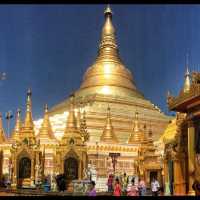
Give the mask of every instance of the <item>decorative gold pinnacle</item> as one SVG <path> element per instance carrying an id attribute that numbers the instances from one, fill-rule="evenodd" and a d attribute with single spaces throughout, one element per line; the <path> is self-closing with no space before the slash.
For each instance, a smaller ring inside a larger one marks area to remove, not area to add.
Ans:
<path id="1" fill-rule="evenodd" d="M 19 109 L 17 109 L 16 117 L 16 121 L 14 130 L 12 135 L 12 139 L 16 140 L 20 140 L 20 134 L 22 126 L 22 124 L 20 116 L 21 110 Z"/>
<path id="2" fill-rule="evenodd" d="M 183 91 L 184 93 L 188 93 L 190 90 L 191 83 L 190 80 L 190 75 L 188 67 L 186 69 L 185 78 Z"/>
<path id="3" fill-rule="evenodd" d="M 34 143 L 36 142 L 35 138 L 34 127 L 32 116 L 32 107 L 31 96 L 32 94 L 30 89 L 28 89 L 27 94 L 26 111 L 24 123 L 22 127 L 21 132 L 21 133 L 20 137 L 23 141 L 25 138 L 29 140 L 29 142 Z"/>
<path id="4" fill-rule="evenodd" d="M 44 117 L 43 122 L 40 129 L 38 137 L 41 139 L 41 138 L 44 139 L 53 139 L 55 138 L 52 130 L 51 124 L 49 119 L 48 110 L 48 106 L 46 103 L 44 110 Z"/>
<path id="5" fill-rule="evenodd" d="M 112 16 L 112 11 L 109 4 L 108 4 L 104 12 L 104 15 L 111 14 Z"/>
<path id="6" fill-rule="evenodd" d="M 110 58 L 115 60 L 119 62 L 120 60 L 120 58 L 118 52 L 117 44 L 116 42 L 115 29 L 112 23 L 112 12 L 110 6 L 108 5 L 104 11 L 105 21 L 104 25 L 102 29 L 101 39 L 99 47 L 99 54 L 97 60 L 101 59 Z"/>
<path id="7" fill-rule="evenodd" d="M 104 128 L 103 133 L 100 139 L 101 142 L 115 143 L 119 142 L 118 141 L 115 135 L 111 121 L 110 112 L 110 108 L 108 105 L 107 111 L 107 115 L 106 124 Z"/>
<path id="8" fill-rule="evenodd" d="M 0 112 L 0 144 L 6 141 L 6 137 L 4 132 L 2 120 L 2 115 Z"/>
<path id="9" fill-rule="evenodd" d="M 133 131 L 130 135 L 129 140 L 128 138 L 128 143 L 130 144 L 142 142 L 144 139 L 144 133 L 139 127 L 138 112 L 136 112 L 135 115 L 134 126 Z"/>
<path id="10" fill-rule="evenodd" d="M 66 143 L 74 144 L 74 141 L 77 144 L 82 144 L 83 141 L 81 135 L 80 129 L 77 128 L 77 120 L 75 116 L 75 109 L 74 111 L 75 99 L 74 95 L 75 94 L 71 95 L 69 100 L 70 102 L 69 114 L 67 120 L 67 122 L 63 137 L 62 136 L 61 144 L 65 144 L 66 146 Z M 70 142 L 73 141 L 72 143 Z"/>
<path id="11" fill-rule="evenodd" d="M 69 113 L 68 117 L 67 122 L 66 130 L 72 130 L 77 129 L 77 124 L 75 116 L 74 105 L 75 104 L 74 101 L 74 95 L 71 95 L 70 98 L 70 106 Z"/>
<path id="12" fill-rule="evenodd" d="M 27 129 L 33 129 L 33 128 L 34 124 L 33 126 L 32 111 L 32 105 L 31 98 L 32 92 L 31 94 L 31 89 L 28 89 L 27 93 L 27 97 L 26 110 L 26 114 L 24 124 L 24 128 Z"/>

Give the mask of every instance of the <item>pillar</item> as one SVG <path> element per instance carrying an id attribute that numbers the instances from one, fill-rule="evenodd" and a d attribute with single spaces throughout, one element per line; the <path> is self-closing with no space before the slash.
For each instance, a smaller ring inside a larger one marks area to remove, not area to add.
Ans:
<path id="1" fill-rule="evenodd" d="M 13 156 L 12 154 L 12 159 L 13 171 L 12 180 L 11 187 L 14 189 L 18 188 L 17 187 L 17 162 L 15 154 Z"/>
<path id="2" fill-rule="evenodd" d="M 170 195 L 169 180 L 169 170 L 168 165 L 168 161 L 165 157 L 164 164 L 164 193 L 166 196 Z"/>
<path id="3" fill-rule="evenodd" d="M 174 161 L 174 194 L 177 195 L 184 195 L 186 194 L 186 190 L 184 176 L 184 165 L 182 161 L 176 158 Z"/>
<path id="4" fill-rule="evenodd" d="M 194 144 L 195 134 L 195 130 L 194 125 L 191 119 L 188 123 L 188 170 L 189 180 L 188 185 L 189 183 L 188 188 L 189 188 L 188 191 L 188 195 L 195 195 L 195 191 L 192 189 L 192 185 L 194 181 L 194 173 L 195 167 L 194 169 L 195 157 Z"/>

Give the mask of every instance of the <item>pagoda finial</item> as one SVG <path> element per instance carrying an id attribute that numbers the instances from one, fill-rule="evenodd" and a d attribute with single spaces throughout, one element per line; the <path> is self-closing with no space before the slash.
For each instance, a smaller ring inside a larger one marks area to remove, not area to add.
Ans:
<path id="1" fill-rule="evenodd" d="M 138 113 L 136 110 L 135 115 L 134 126 L 133 131 L 132 131 L 128 140 L 128 143 L 131 144 L 141 142 L 143 141 L 145 137 L 144 138 L 144 133 L 139 127 Z"/>
<path id="2" fill-rule="evenodd" d="M 110 108 L 108 104 L 107 111 L 107 115 L 106 124 L 104 128 L 103 133 L 100 139 L 100 141 L 105 142 L 113 143 L 117 143 L 118 141 L 115 135 L 111 121 L 110 112 Z"/>
<path id="3" fill-rule="evenodd" d="M 104 11 L 104 14 L 106 18 L 106 15 L 110 14 L 112 17 L 112 12 L 111 8 L 109 4 L 107 4 L 107 6 Z"/>
<path id="4" fill-rule="evenodd" d="M 27 92 L 27 97 L 26 110 L 26 114 L 24 124 L 24 128 L 33 128 L 33 124 L 32 113 L 32 104 L 31 99 L 32 93 L 30 87 Z"/>
<path id="5" fill-rule="evenodd" d="M 74 99 L 74 95 L 73 93 L 70 97 L 70 104 L 69 113 L 67 121 L 67 127 L 65 128 L 70 129 L 77 129 L 77 125 L 75 116 L 74 105 L 75 104 Z"/>
<path id="6" fill-rule="evenodd" d="M 20 134 L 22 126 L 21 118 L 20 117 L 21 111 L 18 107 L 16 115 L 16 121 L 14 130 L 12 135 L 12 139 L 16 140 L 20 140 Z"/>
<path id="7" fill-rule="evenodd" d="M 26 111 L 24 123 L 21 129 L 20 137 L 23 141 L 25 139 L 27 140 L 28 138 L 28 142 L 31 143 L 35 143 L 36 141 L 35 142 L 35 137 L 34 126 L 32 116 L 32 107 L 31 96 L 32 94 L 30 89 L 28 89 L 27 94 Z"/>
<path id="8" fill-rule="evenodd" d="M 48 106 L 49 105 L 45 104 L 45 110 L 44 108 L 46 114 L 48 111 Z"/>
<path id="9" fill-rule="evenodd" d="M 51 125 L 49 118 L 48 111 L 48 106 L 49 105 L 45 104 L 44 111 L 44 117 L 43 122 L 39 131 L 38 138 L 39 136 L 40 142 L 42 138 L 43 139 L 47 139 L 46 140 L 50 139 L 54 139 L 56 137 L 54 137 Z"/>
<path id="10" fill-rule="evenodd" d="M 2 119 L 2 115 L 0 112 L 0 144 L 6 141 L 6 137 L 4 132 Z"/>
<path id="11" fill-rule="evenodd" d="M 186 68 L 185 78 L 183 90 L 184 93 L 188 93 L 190 90 L 191 82 L 190 78 L 189 65 L 187 65 Z"/>
<path id="12" fill-rule="evenodd" d="M 108 4 L 104 12 L 105 20 L 105 22 L 102 29 L 101 39 L 99 47 L 99 51 L 97 59 L 97 61 L 101 60 L 110 59 L 120 62 L 121 61 L 119 56 L 117 44 L 116 42 L 115 29 L 112 23 L 112 11 L 109 5 Z"/>

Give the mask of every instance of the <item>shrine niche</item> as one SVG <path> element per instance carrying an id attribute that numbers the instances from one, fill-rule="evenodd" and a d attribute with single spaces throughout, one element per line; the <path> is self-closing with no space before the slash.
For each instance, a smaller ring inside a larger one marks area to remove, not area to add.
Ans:
<path id="1" fill-rule="evenodd" d="M 66 159 L 64 163 L 64 173 L 66 177 L 67 180 L 73 180 L 78 179 L 78 160 L 72 157 L 70 157 Z"/>
<path id="2" fill-rule="evenodd" d="M 14 174 L 17 180 L 16 179 L 17 185 L 18 187 L 29 186 L 31 185 L 31 180 L 33 177 L 33 172 L 34 172 L 32 168 L 33 166 L 33 162 L 34 162 L 32 158 L 32 153 L 26 151 L 26 149 L 23 149 L 21 152 L 19 149 L 18 155 L 15 157 L 17 158 L 15 163 L 13 163 L 16 168 L 14 171 Z M 14 154 L 13 155 L 14 157 Z"/>
<path id="3" fill-rule="evenodd" d="M 18 175 L 19 179 L 21 179 L 30 178 L 31 176 L 31 162 L 30 158 L 26 157 L 24 157 L 20 159 L 19 164 L 19 177 Z"/>

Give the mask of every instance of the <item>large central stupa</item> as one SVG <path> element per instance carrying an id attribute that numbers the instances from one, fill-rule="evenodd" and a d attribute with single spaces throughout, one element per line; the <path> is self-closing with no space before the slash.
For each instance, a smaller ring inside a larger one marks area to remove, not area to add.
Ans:
<path id="1" fill-rule="evenodd" d="M 123 63 L 120 57 L 116 39 L 116 32 L 112 22 L 112 12 L 109 5 L 104 12 L 105 20 L 102 30 L 98 53 L 97 57 L 93 64 L 88 68 L 84 75 L 82 83 L 79 89 L 73 94 L 75 95 L 76 109 L 81 108 L 81 113 L 84 109 L 86 113 L 87 130 L 89 133 L 91 142 L 99 142 L 105 124 L 105 120 L 107 115 L 107 108 L 109 104 L 113 127 L 119 143 L 126 143 L 133 128 L 133 121 L 136 110 L 139 114 L 140 128 L 147 128 L 144 130 L 148 131 L 151 130 L 153 139 L 158 139 L 168 123 L 169 117 L 163 114 L 158 107 L 153 104 L 148 100 L 144 98 L 143 94 L 138 90 L 135 84 L 132 73 L 128 69 Z M 62 102 L 54 106 L 50 111 L 50 119 L 52 123 L 52 127 L 55 134 L 58 139 L 62 137 L 66 122 L 66 117 L 68 113 L 69 105 L 69 99 L 67 99 Z M 42 120 L 35 121 L 36 129 L 40 126 Z"/>

